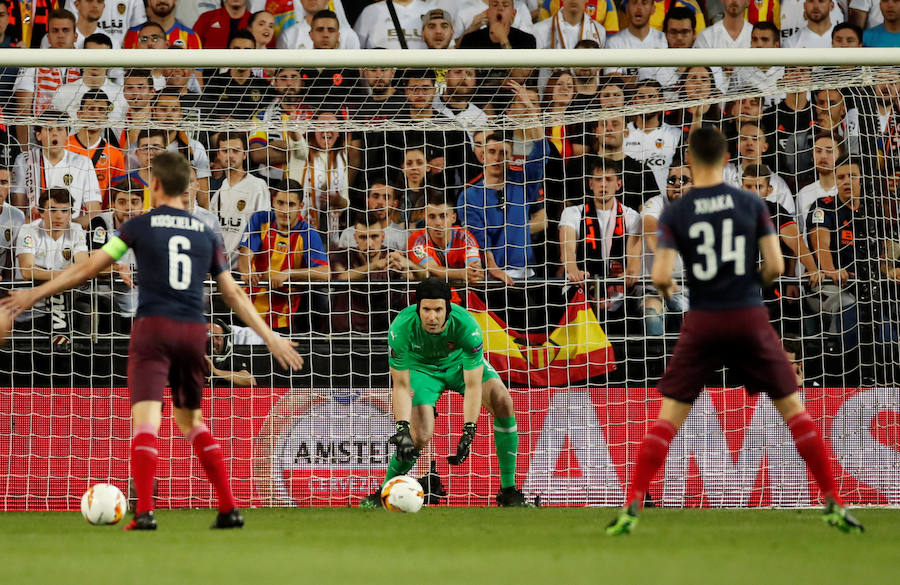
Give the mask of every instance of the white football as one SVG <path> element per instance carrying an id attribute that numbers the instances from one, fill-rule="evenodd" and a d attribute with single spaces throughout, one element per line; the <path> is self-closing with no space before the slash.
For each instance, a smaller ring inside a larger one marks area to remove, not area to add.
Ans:
<path id="1" fill-rule="evenodd" d="M 408 513 L 416 513 L 422 508 L 424 501 L 424 491 L 421 485 L 416 479 L 405 475 L 395 477 L 388 481 L 383 487 L 381 493 L 381 497 L 384 508 L 390 511 Z"/>
<path id="2" fill-rule="evenodd" d="M 116 486 L 109 484 L 95 484 L 84 493 L 81 500 L 81 513 L 90 524 L 97 525 L 108 525 L 115 524 L 120 521 L 128 510 L 128 503 L 126 497 Z"/>

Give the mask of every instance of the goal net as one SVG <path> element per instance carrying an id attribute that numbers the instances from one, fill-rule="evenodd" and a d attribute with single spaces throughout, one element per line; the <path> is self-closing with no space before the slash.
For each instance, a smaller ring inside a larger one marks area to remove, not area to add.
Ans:
<path id="1" fill-rule="evenodd" d="M 673 350 L 688 298 L 677 266 L 678 291 L 672 299 L 660 299 L 649 278 L 660 212 L 693 185 L 684 150 L 692 128 L 719 127 L 730 141 L 725 181 L 766 198 L 786 260 L 786 274 L 764 295 L 770 318 L 798 372 L 803 398 L 828 443 L 844 500 L 858 505 L 900 503 L 898 356 L 898 178 L 900 174 L 900 68 L 889 66 L 783 66 L 791 52 L 767 53 L 768 66 L 723 60 L 713 66 L 677 62 L 679 52 L 659 51 L 659 60 L 612 61 L 601 52 L 563 51 L 502 61 L 485 52 L 477 64 L 467 52 L 410 52 L 424 67 L 397 69 L 397 51 L 323 59 L 302 51 L 295 58 L 233 58 L 224 70 L 218 52 L 171 51 L 134 68 L 150 51 L 112 52 L 105 62 L 80 52 L 83 68 L 36 61 L 1 79 L 0 243 L 3 289 L 32 286 L 102 246 L 126 220 L 151 208 L 148 167 L 158 152 L 177 150 L 190 160 L 194 174 L 185 205 L 222 238 L 233 270 L 270 326 L 296 341 L 306 363 L 299 372 L 284 372 L 207 282 L 212 384 L 202 407 L 212 432 L 222 443 L 239 506 L 351 506 L 380 486 L 392 450 L 385 441 L 393 433 L 387 335 L 389 320 L 414 300 L 415 285 L 429 275 L 451 280 L 455 302 L 469 309 L 483 331 L 485 357 L 511 390 L 519 438 L 516 482 L 528 495 L 556 505 L 620 505 L 633 472 L 638 446 L 661 401 L 654 389 Z M 73 509 L 91 483 L 129 484 L 130 407 L 126 383 L 128 339 L 143 278 L 127 256 L 110 272 L 19 317 L 0 352 L 0 510 Z M 768 397 L 746 395 L 739 380 L 726 369 L 714 375 L 677 438 L 649 496 L 666 506 L 811 506 L 822 499 Z M 462 397 L 450 390 L 438 401 L 433 439 L 412 471 L 443 505 L 489 505 L 500 486 L 492 419 L 483 412 L 470 458 L 461 466 L 448 466 L 462 427 Z M 165 404 L 155 502 L 161 507 L 211 506 L 215 498 Z"/>

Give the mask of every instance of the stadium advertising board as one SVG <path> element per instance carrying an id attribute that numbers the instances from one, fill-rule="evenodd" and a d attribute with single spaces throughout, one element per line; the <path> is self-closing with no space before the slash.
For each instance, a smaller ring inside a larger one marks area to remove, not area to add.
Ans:
<path id="1" fill-rule="evenodd" d="M 327 395 L 265 388 L 215 389 L 203 405 L 213 432 L 220 437 L 239 505 L 347 506 L 378 487 L 390 453 L 386 442 L 393 430 L 388 390 L 334 391 Z M 0 391 L 0 509 L 77 509 L 80 494 L 92 483 L 108 481 L 127 488 L 130 433 L 129 405 L 125 389 L 4 389 Z M 719 389 L 703 394 L 672 446 L 667 461 L 650 490 L 653 500 L 665 506 L 807 506 L 819 503 L 819 494 L 775 409 L 765 397 L 746 397 L 741 389 Z M 621 505 L 642 437 L 660 402 L 654 390 L 624 389 L 513 390 L 520 436 L 519 481 L 526 493 L 553 505 Z M 897 388 L 835 389 L 809 388 L 803 391 L 809 410 L 825 436 L 843 496 L 851 504 L 900 504 L 900 392 Z M 445 457 L 454 448 L 462 422 L 462 399 L 455 394 L 439 403 L 435 439 L 412 475 L 422 474 L 432 456 L 449 492 L 450 505 L 490 505 L 499 486 L 490 419 L 483 413 L 470 459 L 460 467 L 449 469 Z M 215 500 L 189 444 L 166 418 L 159 441 L 157 502 L 160 507 L 211 506 Z"/>

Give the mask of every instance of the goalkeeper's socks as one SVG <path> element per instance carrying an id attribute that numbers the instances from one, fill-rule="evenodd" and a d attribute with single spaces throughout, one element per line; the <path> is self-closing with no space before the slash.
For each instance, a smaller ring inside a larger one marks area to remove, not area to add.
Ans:
<path id="1" fill-rule="evenodd" d="M 518 434 L 515 416 L 494 418 L 494 438 L 500 474 L 500 480 L 501 488 L 515 487 L 515 480 L 518 445 Z"/>
<path id="2" fill-rule="evenodd" d="M 225 466 L 221 448 L 212 435 L 206 425 L 202 424 L 192 429 L 186 437 L 192 442 L 195 453 L 199 458 L 209 480 L 215 489 L 218 500 L 218 510 L 220 514 L 229 514 L 236 506 L 231 491 L 227 472 Z"/>
<path id="3" fill-rule="evenodd" d="M 643 502 L 650 483 L 658 470 L 664 463 L 668 452 L 670 443 L 677 433 L 675 426 L 669 421 L 660 419 L 654 422 L 642 441 L 638 457 L 635 474 L 626 501 L 626 506 L 635 501 Z"/>
<path id="4" fill-rule="evenodd" d="M 824 443 L 814 423 L 808 413 L 805 411 L 793 416 L 787 423 L 793 437 L 796 449 L 806 462 L 809 469 L 815 478 L 824 496 L 831 499 L 838 507 L 843 505 L 837 490 Z"/>
<path id="5" fill-rule="evenodd" d="M 157 428 L 151 424 L 138 424 L 135 428 L 131 446 L 131 472 L 137 494 L 136 516 L 152 511 L 154 507 L 153 502 L 153 484 L 158 457 L 157 442 Z"/>
<path id="6" fill-rule="evenodd" d="M 382 487 L 391 479 L 398 476 L 407 474 L 416 464 L 418 456 L 409 461 L 402 461 L 397 458 L 396 454 L 393 454 L 390 460 L 385 478 L 382 483 Z"/>

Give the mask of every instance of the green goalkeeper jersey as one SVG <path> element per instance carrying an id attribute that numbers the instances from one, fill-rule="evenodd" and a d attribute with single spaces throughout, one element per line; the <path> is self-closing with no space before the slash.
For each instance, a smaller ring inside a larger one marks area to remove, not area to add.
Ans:
<path id="1" fill-rule="evenodd" d="M 462 364 L 463 369 L 472 370 L 484 365 L 482 332 L 474 317 L 465 309 L 452 303 L 445 330 L 439 334 L 430 334 L 423 328 L 417 309 L 417 305 L 412 305 L 400 312 L 391 324 L 388 336 L 390 351 L 390 367 L 400 371 L 413 369 L 438 372 Z"/>

